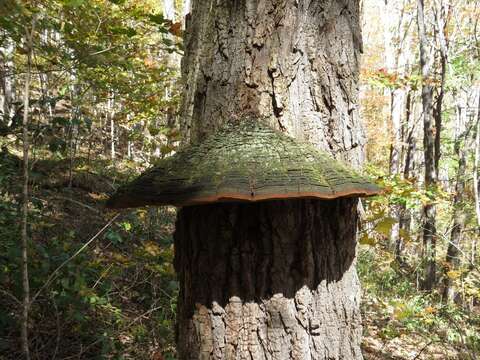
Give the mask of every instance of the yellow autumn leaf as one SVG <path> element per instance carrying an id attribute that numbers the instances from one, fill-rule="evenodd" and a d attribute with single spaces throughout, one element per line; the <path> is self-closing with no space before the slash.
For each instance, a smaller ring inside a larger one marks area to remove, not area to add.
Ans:
<path id="1" fill-rule="evenodd" d="M 446 275 L 451 279 L 456 280 L 454 279 L 458 279 L 461 275 L 461 271 L 455 270 L 452 270 L 448 271 Z"/>

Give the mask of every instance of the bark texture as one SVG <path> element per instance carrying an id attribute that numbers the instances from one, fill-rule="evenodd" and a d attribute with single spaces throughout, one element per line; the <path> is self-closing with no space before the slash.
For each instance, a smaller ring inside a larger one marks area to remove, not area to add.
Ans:
<path id="1" fill-rule="evenodd" d="M 181 290 L 178 311 L 178 352 L 181 359 L 360 359 L 361 319 L 359 309 L 359 282 L 355 270 L 356 199 L 344 199 L 335 201 L 303 200 L 273 201 L 256 204 L 221 204 L 186 207 L 180 211 L 176 226 L 175 242 L 176 252 L 175 266 L 179 276 Z"/>
<path id="2" fill-rule="evenodd" d="M 246 204 L 230 203 L 185 207 L 179 212 L 175 238 L 176 266 L 181 286 L 177 324 L 179 359 L 363 359 L 360 350 L 361 326 L 359 304 L 360 288 L 355 268 L 356 199 L 332 200 L 284 200 Z M 255 118 L 310 144 L 356 167 L 362 163 L 364 138 L 357 111 L 359 59 L 362 45 L 359 23 L 359 2 L 355 0 L 194 0 L 186 23 L 185 56 L 181 63 L 185 89 L 181 115 L 183 137 L 193 143 L 201 141 L 229 119 Z"/>
<path id="3" fill-rule="evenodd" d="M 364 133 L 357 112 L 359 54 L 362 46 L 359 22 L 359 5 L 357 0 L 243 0 L 239 1 L 221 0 L 193 1 L 191 15 L 187 24 L 185 43 L 186 48 L 182 66 L 185 89 L 181 125 L 185 138 L 198 141 L 220 126 L 226 119 L 251 114 L 279 129 L 284 130 L 297 139 L 305 140 L 339 158 L 358 166 L 363 160 Z"/>

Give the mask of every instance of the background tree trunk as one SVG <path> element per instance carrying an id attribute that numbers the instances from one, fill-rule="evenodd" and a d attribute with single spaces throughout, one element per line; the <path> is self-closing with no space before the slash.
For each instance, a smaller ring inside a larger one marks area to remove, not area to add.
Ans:
<path id="1" fill-rule="evenodd" d="M 359 307 L 360 288 L 355 267 L 356 201 L 351 199 L 327 202 L 306 200 L 186 207 L 179 212 L 175 237 L 176 265 L 181 287 L 178 318 L 178 347 L 180 359 L 362 359 L 360 348 L 361 326 Z M 359 5 L 357 0 L 336 1 L 246 0 L 238 2 L 205 0 L 192 2 L 191 16 L 187 17 L 185 44 L 186 49 L 182 64 L 185 91 L 181 114 L 182 132 L 187 141 L 200 141 L 226 121 L 252 116 L 356 166 L 362 164 L 364 135 L 357 113 L 359 54 L 362 46 L 359 24 Z"/>
<path id="2" fill-rule="evenodd" d="M 436 99 L 436 104 L 433 110 L 435 125 L 435 140 L 434 144 L 435 152 L 435 168 L 437 179 L 439 178 L 439 163 L 441 155 L 441 138 L 443 111 L 443 105 L 445 94 L 445 90 L 448 59 L 448 39 L 446 36 L 446 32 L 450 15 L 450 5 L 448 0 L 445 4 L 443 0 L 437 5 L 435 1 L 434 5 L 435 9 L 436 33 L 438 38 L 440 59 L 440 85 Z"/>
<path id="3" fill-rule="evenodd" d="M 22 197 L 21 220 L 21 239 L 20 243 L 21 255 L 22 285 L 23 294 L 22 305 L 21 334 L 22 351 L 25 359 L 30 360 L 29 339 L 28 329 L 29 321 L 30 299 L 30 286 L 28 270 L 28 234 L 27 230 L 28 224 L 29 184 L 29 103 L 32 59 L 33 43 L 33 37 L 35 25 L 34 18 L 31 23 L 31 28 L 25 28 L 25 38 L 27 53 L 27 62 L 26 77 L 23 98 L 24 105 L 23 110 L 22 138 L 23 144 L 23 176 Z"/>
<path id="4" fill-rule="evenodd" d="M 15 44 L 10 39 L 6 39 L 0 47 L 0 121 L 0 131 L 4 131 L 6 133 L 11 124 L 12 119 L 15 113 L 14 104 L 15 91 L 14 84 L 15 86 L 13 55 L 15 48 Z"/>
<path id="5" fill-rule="evenodd" d="M 480 158 L 480 88 L 478 92 L 477 113 L 475 131 L 474 160 L 473 171 L 473 179 L 474 199 L 477 229 L 476 233 L 480 235 L 480 206 L 479 185 L 479 181 L 478 177 Z M 471 254 L 471 263 L 474 264 L 476 260 L 477 252 L 477 237 L 474 236 L 472 239 Z"/>
<path id="6" fill-rule="evenodd" d="M 444 287 L 442 296 L 443 300 L 453 302 L 456 296 L 456 292 L 452 286 L 452 275 L 448 272 L 457 270 L 461 264 L 460 257 L 460 250 L 462 234 L 465 224 L 465 220 L 466 214 L 464 208 L 464 197 L 466 169 L 466 151 L 469 134 L 469 131 L 473 124 L 466 123 L 466 107 L 457 106 L 457 124 L 455 144 L 454 148 L 455 154 L 458 158 L 458 165 L 456 175 L 455 193 L 453 203 L 453 213 L 452 218 L 453 222 L 445 262 L 445 272 L 443 282 Z"/>
<path id="7" fill-rule="evenodd" d="M 434 145 L 435 133 L 435 129 L 432 120 L 432 103 L 433 91 L 430 78 L 430 68 L 428 63 L 427 42 L 425 25 L 424 4 L 424 0 L 417 0 L 417 17 L 419 38 L 420 56 L 420 62 L 422 74 L 422 95 L 423 113 L 424 135 L 424 151 L 425 173 L 425 188 L 430 191 L 434 189 L 436 185 L 435 156 L 435 149 Z M 432 290 L 436 282 L 436 220 L 436 208 L 433 199 L 424 206 L 423 242 L 424 246 L 424 272 L 422 282 L 422 287 L 426 290 Z"/>
<path id="8" fill-rule="evenodd" d="M 405 144 L 405 151 L 403 173 L 403 178 L 407 180 L 410 179 L 411 171 L 414 167 L 414 156 L 416 149 L 415 122 L 412 118 L 412 90 L 407 91 L 405 110 L 405 122 L 402 128 L 402 139 Z M 407 208 L 406 204 L 401 204 L 400 207 L 399 232 L 401 232 L 409 234 L 411 226 L 411 214 L 410 209 Z M 404 239 L 399 235 L 395 247 L 395 258 L 400 263 L 404 262 Z"/>

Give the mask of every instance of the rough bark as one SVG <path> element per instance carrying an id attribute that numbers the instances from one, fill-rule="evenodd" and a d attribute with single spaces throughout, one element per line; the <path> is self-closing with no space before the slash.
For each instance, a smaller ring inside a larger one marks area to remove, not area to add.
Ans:
<path id="1" fill-rule="evenodd" d="M 359 310 L 359 282 L 355 270 L 356 199 L 344 199 L 332 201 L 306 200 L 274 201 L 257 204 L 228 204 L 186 207 L 181 210 L 177 219 L 175 238 L 176 255 L 175 264 L 180 282 L 178 317 L 178 352 L 181 359 L 361 359 L 359 344 L 361 333 L 361 320 Z"/>
<path id="2" fill-rule="evenodd" d="M 432 120 L 432 103 L 433 91 L 430 78 L 430 68 L 428 62 L 427 42 L 425 25 L 424 4 L 424 0 L 417 0 L 417 20 L 419 37 L 420 57 L 420 63 L 422 74 L 422 98 L 423 112 L 424 142 L 425 188 L 429 191 L 433 190 L 436 186 L 435 153 L 434 141 L 435 137 L 435 129 Z M 436 281 L 436 208 L 433 199 L 424 206 L 423 240 L 424 250 L 423 263 L 422 288 L 426 290 L 432 290 Z"/>
<path id="3" fill-rule="evenodd" d="M 218 204 L 183 208 L 179 214 L 175 237 L 176 266 L 181 284 L 178 319 L 178 347 L 180 359 L 362 359 L 360 348 L 361 329 L 359 307 L 359 285 L 355 268 L 355 199 L 328 202 L 305 200 L 289 200 L 251 204 Z M 256 118 L 311 144 L 356 167 L 362 163 L 364 138 L 357 111 L 359 54 L 361 50 L 358 1 L 254 0 L 230 1 L 197 0 L 192 2 L 191 14 L 187 17 L 184 58 L 181 63 L 185 90 L 181 113 L 181 129 L 187 141 L 198 142 L 229 119 Z"/>
<path id="4" fill-rule="evenodd" d="M 326 151 L 357 166 L 363 161 L 364 134 L 358 115 L 358 78 L 359 56 L 362 44 L 357 0 L 332 1 L 261 0 L 223 1 L 206 0 L 202 1 L 193 1 L 190 22 L 187 26 L 185 38 L 185 56 L 182 61 L 182 70 L 185 87 L 181 125 L 184 138 L 198 141 L 218 127 L 227 119 L 249 114 L 266 121 L 275 127 L 286 131 L 298 139 L 305 140 Z"/>

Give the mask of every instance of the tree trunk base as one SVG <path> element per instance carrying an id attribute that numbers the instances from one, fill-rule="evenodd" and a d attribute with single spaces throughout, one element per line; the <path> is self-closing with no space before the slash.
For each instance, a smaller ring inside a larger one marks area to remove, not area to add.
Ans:
<path id="1" fill-rule="evenodd" d="M 357 199 L 341 199 L 332 201 L 306 200 L 272 201 L 252 204 L 246 203 L 230 203 L 185 207 L 178 214 L 175 237 L 175 266 L 180 280 L 180 292 L 178 304 L 177 337 L 179 359 L 339 359 L 358 360 L 363 359 L 360 348 L 361 320 L 359 307 L 360 286 L 355 267 Z"/>

